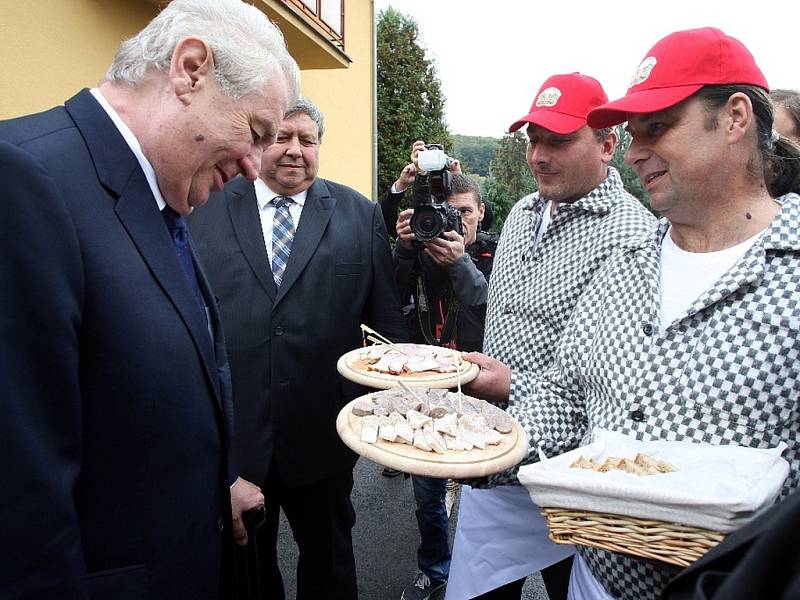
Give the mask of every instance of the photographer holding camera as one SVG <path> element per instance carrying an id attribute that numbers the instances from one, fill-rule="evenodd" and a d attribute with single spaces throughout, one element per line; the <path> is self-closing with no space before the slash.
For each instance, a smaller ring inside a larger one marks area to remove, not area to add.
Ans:
<path id="1" fill-rule="evenodd" d="M 478 185 L 470 178 L 460 173 L 457 163 L 445 155 L 441 147 L 417 142 L 412 151 L 413 168 L 416 172 L 413 187 L 412 209 L 401 211 L 396 221 L 397 241 L 393 254 L 395 277 L 409 323 L 411 341 L 455 348 L 467 351 L 480 351 L 482 344 L 488 285 L 496 243 L 490 236 L 477 237 L 485 211 Z M 421 542 L 417 552 L 419 574 L 403 592 L 402 600 L 424 600 L 445 585 L 449 574 L 450 552 L 448 541 L 449 525 L 446 504 L 446 480 L 412 475 Z"/>
<path id="2" fill-rule="evenodd" d="M 417 173 L 417 167 L 415 163 L 409 163 L 402 170 L 398 178 L 387 190 L 383 197 L 378 201 L 382 210 L 387 231 L 392 239 L 397 238 L 396 223 L 400 205 L 408 188 L 412 186 Z M 484 214 L 477 235 L 478 241 L 492 240 L 496 243 L 500 235 L 489 233 L 494 220 L 493 206 L 487 201 L 483 200 Z M 459 160 L 451 159 L 450 170 L 451 174 L 461 173 Z M 416 141 L 411 152 L 424 149 L 425 145 L 423 141 Z"/>

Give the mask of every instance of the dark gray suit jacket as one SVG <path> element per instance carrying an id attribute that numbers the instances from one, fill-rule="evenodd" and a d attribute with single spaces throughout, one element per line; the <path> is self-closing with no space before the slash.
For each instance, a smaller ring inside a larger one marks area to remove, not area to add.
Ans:
<path id="1" fill-rule="evenodd" d="M 270 463 L 274 461 L 283 480 L 293 485 L 311 483 L 353 467 L 356 458 L 339 439 L 334 423 L 341 406 L 367 390 L 342 378 L 335 367 L 339 356 L 361 345 L 360 323 L 365 323 L 394 341 L 408 338 L 392 275 L 391 255 L 380 207 L 350 188 L 319 178 L 310 186 L 280 290 L 275 286 L 262 233 L 254 185 L 239 177 L 192 215 L 189 223 L 192 237 L 218 299 L 227 343 L 233 383 L 235 414 L 234 458 L 241 476 L 259 484 L 264 483 Z"/>

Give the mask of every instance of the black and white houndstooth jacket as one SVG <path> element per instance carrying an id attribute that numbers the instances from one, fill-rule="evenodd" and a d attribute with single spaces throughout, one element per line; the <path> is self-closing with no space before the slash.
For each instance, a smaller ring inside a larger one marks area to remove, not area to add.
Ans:
<path id="1" fill-rule="evenodd" d="M 531 250 L 548 202 L 536 193 L 524 197 L 513 207 L 506 220 L 495 257 L 492 279 L 490 284 L 483 351 L 512 368 L 512 377 L 509 405 L 514 405 L 526 400 L 533 382 L 553 362 L 556 345 L 581 294 L 601 266 L 631 238 L 639 238 L 655 227 L 657 221 L 636 199 L 625 191 L 619 173 L 611 166 L 605 180 L 586 196 L 570 204 L 559 205 L 537 249 Z M 469 482 L 475 487 L 502 485 L 519 485 L 516 475 L 517 468 L 483 480 Z"/>
<path id="2" fill-rule="evenodd" d="M 613 430 L 642 439 L 688 440 L 766 448 L 784 441 L 789 445 L 784 455 L 791 467 L 782 495 L 797 487 L 800 476 L 800 254 L 800 195 L 790 194 L 779 199 L 783 207 L 770 226 L 735 266 L 699 298 L 662 333 L 659 326 L 659 257 L 661 242 L 670 225 L 665 220 L 650 234 L 630 243 L 606 263 L 580 299 L 559 343 L 554 365 L 524 391 L 516 379 L 510 411 L 523 425 L 531 439 L 531 462 L 539 445 L 547 455 L 558 455 L 587 441 L 595 427 Z M 622 555 L 581 547 L 580 551 L 595 576 L 613 596 L 631 600 L 655 599 L 674 572 Z"/>

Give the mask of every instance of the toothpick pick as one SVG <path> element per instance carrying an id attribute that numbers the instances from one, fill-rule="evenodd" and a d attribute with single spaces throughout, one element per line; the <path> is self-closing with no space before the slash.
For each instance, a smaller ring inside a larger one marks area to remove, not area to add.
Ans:
<path id="1" fill-rule="evenodd" d="M 410 354 L 398 346 L 394 344 L 385 342 L 369 334 L 366 339 L 373 342 L 377 345 L 385 345 L 395 351 L 399 353 L 403 354 L 407 356 L 411 356 Z"/>
<path id="2" fill-rule="evenodd" d="M 383 343 L 388 344 L 392 344 L 391 340 L 388 339 L 369 327 L 361 323 L 360 327 L 363 331 L 376 337 L 380 339 Z"/>
<path id="3" fill-rule="evenodd" d="M 403 379 L 398 377 L 398 382 L 401 388 L 408 393 L 409 393 L 418 401 L 422 403 L 423 401 L 403 380 Z"/>

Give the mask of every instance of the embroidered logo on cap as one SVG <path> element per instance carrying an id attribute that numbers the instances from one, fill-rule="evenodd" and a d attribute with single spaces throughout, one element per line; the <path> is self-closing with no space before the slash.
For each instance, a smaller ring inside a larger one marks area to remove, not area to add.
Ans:
<path id="1" fill-rule="evenodd" d="M 657 63 L 657 59 L 653 56 L 649 56 L 642 61 L 631 80 L 629 87 L 632 87 L 640 84 L 647 80 Z"/>
<path id="2" fill-rule="evenodd" d="M 542 91 L 536 99 L 535 106 L 540 107 L 544 106 L 549 107 L 555 106 L 562 94 L 558 88 L 554 87 L 549 87 Z"/>

